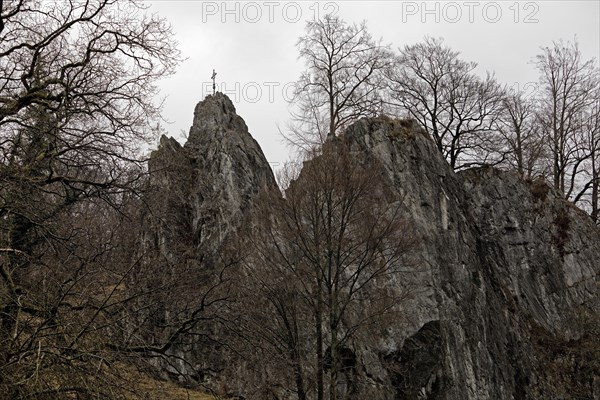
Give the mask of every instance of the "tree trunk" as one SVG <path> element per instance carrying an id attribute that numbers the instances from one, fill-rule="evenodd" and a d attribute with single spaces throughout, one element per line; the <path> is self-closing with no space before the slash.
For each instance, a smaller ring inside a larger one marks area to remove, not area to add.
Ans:
<path id="1" fill-rule="evenodd" d="M 591 216 L 594 222 L 598 223 L 598 212 L 599 214 L 598 205 L 598 200 L 600 181 L 599 183 L 600 175 L 600 171 L 598 171 L 596 156 L 596 151 L 594 150 L 592 157 L 592 188 L 591 203 L 592 205 Z"/>
<path id="2" fill-rule="evenodd" d="M 327 140 L 331 140 L 331 139 L 335 138 L 335 133 L 336 129 L 335 118 L 334 104 L 334 100 L 332 97 L 330 100 L 330 122 L 329 131 L 327 136 Z"/>
<path id="3" fill-rule="evenodd" d="M 337 383 L 338 361 L 338 354 L 337 348 L 338 346 L 336 338 L 337 335 L 332 330 L 331 339 L 330 355 L 331 363 L 329 380 L 330 390 L 330 400 L 337 400 Z"/>
<path id="4" fill-rule="evenodd" d="M 317 389 L 317 400 L 324 400 L 324 370 L 323 347 L 322 313 L 322 298 L 320 292 L 318 292 L 317 307 L 315 315 L 316 335 L 316 345 L 317 367 L 316 375 Z"/>
<path id="5" fill-rule="evenodd" d="M 298 396 L 298 400 L 307 400 L 305 388 L 302 368 L 300 360 L 300 355 L 297 348 L 293 350 L 291 355 L 292 359 L 295 379 L 297 388 Z"/>
<path id="6" fill-rule="evenodd" d="M 6 254 L 2 267 L 1 265 L 2 270 L 0 274 L 7 292 L 4 299 L 5 303 L 0 305 L 0 340 L 6 341 L 0 351 L 0 365 L 7 365 L 9 354 L 15 344 L 20 308 L 20 303 L 19 298 L 21 295 L 20 281 L 19 277 L 22 269 L 28 267 L 23 262 L 21 252 L 26 255 L 28 248 L 28 233 L 32 226 L 31 222 L 25 218 L 19 215 L 13 215 L 10 219 L 10 231 L 8 243 L 6 243 L 6 247 L 11 251 Z"/>

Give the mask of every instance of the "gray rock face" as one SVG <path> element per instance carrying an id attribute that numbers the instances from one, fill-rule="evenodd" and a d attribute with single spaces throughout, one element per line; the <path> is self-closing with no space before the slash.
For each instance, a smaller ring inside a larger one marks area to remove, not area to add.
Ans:
<path id="1" fill-rule="evenodd" d="M 161 137 L 159 149 L 152 153 L 149 165 L 152 183 L 157 188 L 155 200 L 159 203 L 157 208 L 167 212 L 167 217 L 163 218 L 163 233 L 158 232 L 163 252 L 171 256 L 182 243 L 182 230 L 187 236 L 184 244 L 192 244 L 198 253 L 214 252 L 222 244 L 225 237 L 237 228 L 255 195 L 264 188 L 277 186 L 269 165 L 257 142 L 252 138 L 244 121 L 236 112 L 231 100 L 222 93 L 215 93 L 196 105 L 187 143 L 182 147 L 172 138 Z"/>
<path id="2" fill-rule="evenodd" d="M 214 321 L 220 317 L 228 298 L 227 285 L 220 273 L 223 269 L 222 249 L 228 236 L 234 233 L 251 207 L 255 196 L 265 188 L 277 188 L 272 171 L 258 143 L 252 138 L 244 121 L 236 112 L 230 98 L 220 93 L 210 96 L 196 106 L 187 142 L 182 147 L 174 138 L 161 137 L 158 149 L 152 153 L 149 161 L 150 189 L 145 199 L 149 211 L 143 216 L 141 245 L 145 275 L 157 276 L 150 290 L 162 289 L 143 323 L 155 324 L 147 329 L 158 342 L 168 340 L 173 330 L 168 327 L 177 327 L 199 317 L 203 322 L 186 336 L 178 337 L 166 353 L 172 358 L 166 361 L 157 358 L 155 365 L 164 377 L 173 377 L 179 380 L 195 379 L 207 382 L 218 376 L 223 362 L 215 342 L 203 340 L 207 337 L 219 337 L 219 328 Z M 203 302 L 212 303 L 205 312 Z"/>
<path id="3" fill-rule="evenodd" d="M 406 122 L 363 119 L 349 128 L 345 134 L 355 148 L 372 154 L 384 162 L 389 178 L 422 240 L 419 258 L 427 271 L 412 283 L 423 289 L 406 311 L 414 317 L 404 333 L 396 336 L 396 349 L 369 349 L 379 353 L 395 387 L 395 398 L 426 399 L 531 399 L 598 398 L 599 351 L 598 326 L 600 262 L 595 258 L 600 251 L 600 232 L 587 215 L 566 202 L 542 182 L 525 182 L 513 174 L 489 168 L 474 169 L 455 174 L 421 131 Z M 431 329 L 439 324 L 439 330 Z"/>
<path id="4" fill-rule="evenodd" d="M 455 174 L 424 133 L 412 122 L 364 118 L 348 128 L 344 136 L 356 150 L 370 154 L 383 162 L 387 178 L 422 244 L 413 255 L 420 265 L 408 282 L 415 292 L 403 307 L 408 317 L 398 322 L 374 344 L 357 344 L 357 356 L 365 389 L 360 398 L 394 399 L 493 400 L 497 399 L 600 399 L 600 318 L 599 274 L 600 232 L 589 218 L 541 182 L 527 182 L 510 173 L 488 168 L 474 169 Z M 177 265 L 186 259 L 204 258 L 200 265 L 206 267 L 205 255 L 215 253 L 239 226 L 258 191 L 277 187 L 264 155 L 227 97 L 219 93 L 197 104 L 188 141 L 184 146 L 164 137 L 150 159 L 151 180 L 156 189 L 152 198 L 157 217 L 146 219 L 144 247 Z M 189 361 L 182 370 L 218 369 L 227 366 L 221 359 L 197 360 L 206 349 L 199 344 L 178 354 Z M 232 381 L 230 385 L 244 389 Z"/>

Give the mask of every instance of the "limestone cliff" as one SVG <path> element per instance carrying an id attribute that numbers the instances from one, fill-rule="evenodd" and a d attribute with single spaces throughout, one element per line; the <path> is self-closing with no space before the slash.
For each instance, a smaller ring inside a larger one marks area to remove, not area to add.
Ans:
<path id="1" fill-rule="evenodd" d="M 455 174 L 437 152 L 432 142 L 417 128 L 406 122 L 364 119 L 351 126 L 345 135 L 355 148 L 371 154 L 384 162 L 390 183 L 403 201 L 406 213 L 423 239 L 423 247 L 418 256 L 429 272 L 415 283 L 424 289 L 407 311 L 415 317 L 412 332 L 396 339 L 397 349 L 379 349 L 380 357 L 395 388 L 395 399 L 520 399 L 599 398 L 600 344 L 598 337 L 600 302 L 598 280 L 600 265 L 596 257 L 600 250 L 600 232 L 588 216 L 564 200 L 543 182 L 527 182 L 510 173 L 488 168 L 473 169 Z"/>
<path id="2" fill-rule="evenodd" d="M 486 167 L 454 173 L 428 137 L 414 123 L 380 118 L 361 120 L 348 128 L 343 137 L 354 149 L 378 158 L 384 165 L 389 185 L 422 243 L 414 255 L 423 268 L 409 279 L 416 295 L 403 306 L 407 316 L 374 343 L 356 345 L 363 390 L 358 398 L 472 400 L 525 399 L 600 399 L 599 309 L 600 231 L 586 214 L 569 204 L 542 181 L 525 181 L 513 174 Z M 275 188 L 274 177 L 262 153 L 227 97 L 218 92 L 197 105 L 188 141 L 183 147 L 172 139 L 162 138 L 159 149 L 153 153 L 150 164 L 157 218 L 146 219 L 144 246 L 177 264 L 184 256 L 204 260 L 207 254 L 214 254 L 238 227 L 256 195 L 263 187 Z M 201 361 L 203 348 L 199 344 L 193 347 L 194 355 L 182 353 L 180 357 L 192 360 L 181 369 L 194 374 L 194 367 L 224 371 L 229 363 L 215 356 Z M 233 379 L 243 371 L 223 373 Z M 203 260 L 197 268 L 208 268 Z"/>
<path id="3" fill-rule="evenodd" d="M 168 231 L 165 235 L 155 231 L 161 238 L 160 242 L 165 254 L 177 252 L 174 246 L 182 243 L 181 233 L 185 233 L 187 245 L 192 243 L 196 251 L 204 253 L 214 251 L 220 246 L 227 235 L 235 230 L 251 203 L 252 197 L 265 187 L 277 187 L 272 171 L 257 142 L 252 138 L 244 121 L 236 112 L 231 100 L 220 92 L 209 96 L 195 107 L 193 123 L 190 129 L 187 142 L 182 146 L 172 138 L 162 137 L 158 149 L 152 153 L 149 163 L 151 182 L 155 189 L 153 200 L 159 203 L 156 211 L 166 212 L 167 217 L 161 219 L 162 229 Z M 168 241 L 175 242 L 168 246 Z"/>
<path id="4" fill-rule="evenodd" d="M 244 121 L 236 112 L 230 98 L 217 92 L 197 104 L 187 142 L 182 146 L 173 138 L 161 137 L 158 149 L 152 152 L 149 162 L 150 180 L 144 199 L 146 205 L 142 221 L 139 253 L 145 275 L 152 276 L 148 290 L 156 294 L 155 306 L 147 311 L 147 318 L 137 323 L 149 325 L 146 329 L 152 337 L 146 339 L 171 343 L 163 354 L 167 359 L 156 358 L 155 365 L 162 376 L 186 382 L 193 381 L 205 383 L 214 378 L 217 382 L 224 364 L 218 343 L 224 329 L 219 323 L 230 299 L 229 266 L 237 256 L 233 253 L 229 260 L 222 250 L 227 238 L 234 233 L 252 205 L 253 199 L 263 189 L 277 187 L 272 171 L 258 143 L 252 138 Z M 182 327 L 186 330 L 176 334 L 172 327 Z"/>

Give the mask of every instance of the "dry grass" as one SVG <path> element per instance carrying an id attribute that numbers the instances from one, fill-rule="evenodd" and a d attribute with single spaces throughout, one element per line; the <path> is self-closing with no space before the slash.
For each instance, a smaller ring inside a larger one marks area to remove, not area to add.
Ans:
<path id="1" fill-rule="evenodd" d="M 214 396 L 206 393 L 199 389 L 195 389 L 183 388 L 172 382 L 157 379 L 145 373 L 138 371 L 131 367 L 125 367 L 121 366 L 120 370 L 125 374 L 126 378 L 131 384 L 130 390 L 136 393 L 128 397 L 128 400 L 226 400 L 223 398 Z"/>
<path id="2" fill-rule="evenodd" d="M 220 398 L 195 390 L 183 388 L 169 382 L 155 380 L 151 378 L 147 378 L 145 381 L 139 384 L 141 399 L 148 400 L 221 400 Z"/>

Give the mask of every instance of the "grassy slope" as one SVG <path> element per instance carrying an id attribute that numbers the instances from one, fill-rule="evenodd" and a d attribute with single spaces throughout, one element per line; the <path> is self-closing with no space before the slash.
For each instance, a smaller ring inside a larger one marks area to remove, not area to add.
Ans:
<path id="1" fill-rule="evenodd" d="M 128 366 L 125 367 L 121 365 L 120 372 L 125 376 L 127 381 L 131 383 L 130 389 L 136 393 L 131 395 L 127 400 L 224 400 L 223 398 L 212 396 L 198 389 L 187 389 L 179 386 L 174 383 L 157 379 L 147 374 Z"/>
<path id="2" fill-rule="evenodd" d="M 144 400 L 219 400 L 219 398 L 194 390 L 182 388 L 172 383 L 154 380 L 150 378 L 147 381 L 140 385 L 141 389 L 140 394 Z"/>

